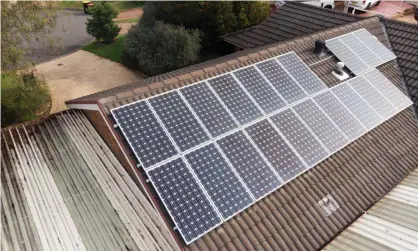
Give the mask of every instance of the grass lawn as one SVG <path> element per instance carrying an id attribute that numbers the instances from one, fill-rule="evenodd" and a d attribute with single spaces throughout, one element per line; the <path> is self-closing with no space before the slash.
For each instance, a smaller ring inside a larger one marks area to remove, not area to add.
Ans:
<path id="1" fill-rule="evenodd" d="M 109 1 L 109 2 L 116 10 L 121 11 L 122 11 L 134 8 L 142 7 L 144 3 L 143 1 Z M 63 8 L 70 8 L 83 9 L 83 6 L 81 1 L 62 1 L 61 5 L 62 5 Z M 92 1 L 94 5 L 95 2 L 96 1 Z"/>
<path id="2" fill-rule="evenodd" d="M 109 59 L 116 62 L 120 63 L 121 61 L 121 57 L 123 49 L 123 43 L 125 39 L 126 35 L 118 35 L 115 41 L 111 44 L 103 45 L 99 45 L 95 43 L 97 42 L 93 42 L 83 47 L 83 50 L 90 52 L 98 56 Z"/>

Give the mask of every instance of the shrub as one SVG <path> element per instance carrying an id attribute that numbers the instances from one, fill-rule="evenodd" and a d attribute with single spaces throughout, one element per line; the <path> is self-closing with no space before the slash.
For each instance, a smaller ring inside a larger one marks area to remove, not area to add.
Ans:
<path id="1" fill-rule="evenodd" d="M 188 65 L 197 61 L 200 49 L 200 31 L 196 30 L 188 30 L 180 26 L 165 24 L 161 22 L 157 22 L 152 26 L 145 25 L 140 23 L 129 31 L 124 44 L 125 54 L 122 58 L 122 62 L 128 66 L 131 64 L 133 59 L 137 60 L 138 69 L 147 75 L 155 75 L 187 66 Z"/>
<path id="2" fill-rule="evenodd" d="M 44 80 L 40 77 L 36 77 L 31 73 L 29 74 L 19 75 L 13 71 L 8 73 L 2 73 L 1 78 L 1 104 L 2 114 L 1 112 L 2 127 L 12 124 L 34 119 L 47 113 L 49 113 L 50 103 L 51 102 L 49 89 Z"/>
<path id="3" fill-rule="evenodd" d="M 88 34 L 92 35 L 99 42 L 112 42 L 119 33 L 120 29 L 112 20 L 117 17 L 118 13 L 109 3 L 105 2 L 100 2 L 102 3 L 97 4 L 90 8 L 89 7 L 89 11 L 92 15 L 92 18 L 89 18 L 86 24 L 87 25 L 86 29 Z"/>

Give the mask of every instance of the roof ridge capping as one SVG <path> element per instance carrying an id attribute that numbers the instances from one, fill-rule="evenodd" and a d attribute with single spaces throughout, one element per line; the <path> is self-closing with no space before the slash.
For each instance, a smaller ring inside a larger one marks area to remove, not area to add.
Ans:
<path id="1" fill-rule="evenodd" d="M 149 84 L 151 85 L 139 87 L 100 99 L 99 98 L 99 103 L 103 105 L 107 103 L 114 102 L 119 100 L 125 103 L 129 103 L 132 102 L 171 90 L 179 88 L 183 86 L 202 81 L 209 78 L 237 69 L 244 67 L 249 63 L 252 64 L 270 57 L 276 56 L 288 51 L 291 51 L 294 46 L 297 46 L 320 38 L 325 40 L 333 37 L 342 35 L 358 28 L 362 28 L 363 25 L 375 22 L 380 22 L 380 17 L 374 15 L 373 17 L 367 18 L 348 24 L 303 36 L 297 38 L 268 45 L 235 53 L 238 56 L 230 58 L 233 54 L 225 55 L 229 58 L 225 62 L 195 70 L 195 71 L 176 76 L 160 81 Z M 246 54 L 242 55 L 243 52 L 249 52 Z"/>

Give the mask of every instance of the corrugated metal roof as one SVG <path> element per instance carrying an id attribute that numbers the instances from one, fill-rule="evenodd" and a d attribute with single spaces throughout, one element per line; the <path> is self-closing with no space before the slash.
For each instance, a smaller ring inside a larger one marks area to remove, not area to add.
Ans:
<path id="1" fill-rule="evenodd" d="M 409 250 L 414 251 L 418 250 L 418 168 L 413 172 L 362 216 L 351 225 L 327 246 L 323 249 L 328 251 L 351 250 L 374 250 L 378 251 L 391 250 Z"/>
<path id="2" fill-rule="evenodd" d="M 68 111 L 51 117 L 34 125 L 23 125 L 18 128 L 6 129 L 2 130 L 1 174 L 1 250 L 131 250 L 158 250 L 162 251 L 178 249 L 156 212 L 89 122 L 82 112 Z"/>

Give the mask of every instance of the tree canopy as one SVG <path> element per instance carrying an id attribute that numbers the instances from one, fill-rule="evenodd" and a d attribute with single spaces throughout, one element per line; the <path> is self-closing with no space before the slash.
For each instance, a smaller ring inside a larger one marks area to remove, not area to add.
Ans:
<path id="1" fill-rule="evenodd" d="M 117 35 L 118 35 L 121 28 L 114 23 L 113 19 L 117 17 L 118 13 L 108 2 L 101 2 L 89 8 L 89 12 L 91 13 L 92 17 L 87 20 L 86 27 L 87 33 L 95 37 L 98 42 L 112 42 Z"/>

